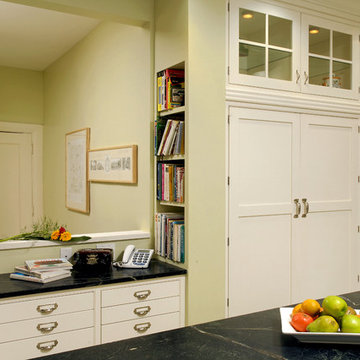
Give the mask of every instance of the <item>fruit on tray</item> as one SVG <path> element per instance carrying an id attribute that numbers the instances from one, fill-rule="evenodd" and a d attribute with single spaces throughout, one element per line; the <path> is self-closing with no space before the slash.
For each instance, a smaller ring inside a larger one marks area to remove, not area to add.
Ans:
<path id="1" fill-rule="evenodd" d="M 360 317 L 352 307 L 348 306 L 345 300 L 337 296 L 328 296 L 320 303 L 313 299 L 307 299 L 295 306 L 292 311 L 290 323 L 295 330 L 301 332 L 335 332 L 360 333 Z"/>

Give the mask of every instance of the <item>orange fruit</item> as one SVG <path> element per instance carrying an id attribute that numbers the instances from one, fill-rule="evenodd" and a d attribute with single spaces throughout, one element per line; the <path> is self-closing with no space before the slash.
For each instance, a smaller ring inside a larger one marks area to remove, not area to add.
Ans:
<path id="1" fill-rule="evenodd" d="M 303 301 L 301 305 L 303 312 L 311 316 L 313 316 L 317 315 L 320 311 L 321 307 L 318 301 L 312 299 L 308 299 L 304 301 Z"/>
<path id="2" fill-rule="evenodd" d="M 300 303 L 301 304 L 297 304 L 293 309 L 291 316 L 292 316 L 297 313 L 299 312 L 303 312 L 302 309 L 302 304 Z"/>
<path id="3" fill-rule="evenodd" d="M 299 312 L 295 314 L 294 314 L 290 322 L 290 323 L 296 331 L 303 332 L 305 332 L 308 325 L 313 322 L 313 318 L 309 315 L 305 313 Z"/>

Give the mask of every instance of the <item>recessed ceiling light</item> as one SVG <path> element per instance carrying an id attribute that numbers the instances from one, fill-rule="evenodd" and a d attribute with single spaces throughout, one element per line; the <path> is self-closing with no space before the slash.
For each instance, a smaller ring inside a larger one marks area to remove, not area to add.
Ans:
<path id="1" fill-rule="evenodd" d="M 248 12 L 242 14 L 242 18 L 247 19 L 252 19 L 254 15 L 252 13 Z"/>
<path id="2" fill-rule="evenodd" d="M 320 32 L 319 28 L 317 28 L 313 27 L 315 28 L 310 28 L 309 33 L 312 34 L 318 34 Z"/>

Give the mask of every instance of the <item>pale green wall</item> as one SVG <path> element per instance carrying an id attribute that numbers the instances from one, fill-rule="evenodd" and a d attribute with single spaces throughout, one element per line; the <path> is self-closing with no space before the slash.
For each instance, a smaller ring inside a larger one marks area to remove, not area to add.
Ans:
<path id="1" fill-rule="evenodd" d="M 0 121 L 7 122 L 12 122 L 38 124 L 43 124 L 43 73 L 38 71 L 13 68 L 0 66 Z"/>
<path id="2" fill-rule="evenodd" d="M 91 34 L 45 71 L 44 181 L 44 213 L 53 218 L 66 223 L 73 233 L 129 230 L 134 229 L 149 230 L 152 199 L 150 181 L 151 164 L 149 160 L 150 136 L 150 54 L 149 31 L 145 29 L 111 22 L 100 24 Z M 91 149 L 134 144 L 138 145 L 138 185 L 90 183 L 90 216 L 65 209 L 65 146 L 65 133 L 85 127 L 91 128 L 90 143 Z"/>

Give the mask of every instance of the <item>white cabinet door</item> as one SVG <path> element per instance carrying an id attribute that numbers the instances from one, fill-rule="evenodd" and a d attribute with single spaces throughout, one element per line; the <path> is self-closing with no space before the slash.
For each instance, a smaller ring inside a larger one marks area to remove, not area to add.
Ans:
<path id="1" fill-rule="evenodd" d="M 301 35 L 302 57 L 301 61 L 302 65 L 302 91 L 306 93 L 356 99 L 359 97 L 358 88 L 359 82 L 358 78 L 359 74 L 358 46 L 359 32 L 353 28 L 345 25 L 332 22 L 316 17 L 302 15 L 302 26 Z"/>
<path id="2" fill-rule="evenodd" d="M 288 304 L 290 303 L 290 278 L 291 268 L 290 259 L 292 230 L 292 217 L 295 210 L 294 194 L 299 192 L 298 175 L 299 151 L 299 115 L 278 112 L 231 108 L 229 133 L 230 145 L 229 153 L 230 157 L 229 171 L 230 175 L 229 204 L 229 233 L 230 241 L 228 257 L 229 265 L 229 316 L 233 316 Z"/>
<path id="3" fill-rule="evenodd" d="M 300 13 L 283 8 L 274 6 L 264 3 L 246 0 L 231 0 L 230 4 L 229 19 L 229 82 L 233 84 L 241 84 L 259 87 L 274 88 L 283 90 L 300 91 Z"/>
<path id="4" fill-rule="evenodd" d="M 301 162 L 300 166 L 301 192 L 302 206 L 302 215 L 296 222 L 298 235 L 293 244 L 292 269 L 292 302 L 299 302 L 307 298 L 318 298 L 334 294 L 339 294 L 351 291 L 356 280 L 355 258 L 356 251 L 355 247 L 356 227 L 354 220 L 356 207 L 355 203 L 357 154 L 357 121 L 348 119 L 319 116 L 302 115 L 301 124 Z M 304 216 L 305 206 L 308 206 L 308 214 Z"/>

